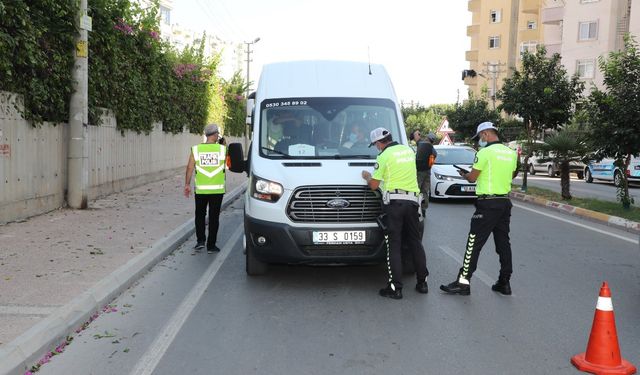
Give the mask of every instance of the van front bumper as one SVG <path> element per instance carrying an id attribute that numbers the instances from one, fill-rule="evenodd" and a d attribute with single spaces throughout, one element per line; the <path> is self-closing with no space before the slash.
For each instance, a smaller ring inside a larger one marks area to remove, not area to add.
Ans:
<path id="1" fill-rule="evenodd" d="M 244 222 L 245 233 L 247 233 L 247 246 L 252 246 L 254 256 L 261 261 L 269 263 L 310 264 L 339 264 L 380 263 L 386 259 L 386 249 L 382 231 L 377 227 L 354 227 L 320 228 L 314 227 L 293 227 L 286 224 L 269 222 L 251 218 L 245 215 Z M 313 232 L 318 230 L 326 231 L 337 230 L 335 231 L 363 230 L 367 233 L 365 243 L 347 244 L 313 244 Z M 266 240 L 261 245 L 258 240 L 261 236 Z"/>

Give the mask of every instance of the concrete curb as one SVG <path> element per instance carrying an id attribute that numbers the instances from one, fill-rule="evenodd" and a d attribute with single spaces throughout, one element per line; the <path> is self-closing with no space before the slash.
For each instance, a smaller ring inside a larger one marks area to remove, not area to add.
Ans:
<path id="1" fill-rule="evenodd" d="M 522 201 L 527 202 L 561 211 L 569 214 L 593 220 L 627 231 L 634 233 L 640 233 L 640 223 L 618 217 L 570 205 L 556 202 L 518 192 L 511 192 L 510 194 L 511 198 Z"/>
<path id="2" fill-rule="evenodd" d="M 195 232 L 194 219 L 190 219 L 158 241 L 142 253 L 130 260 L 112 273 L 98 282 L 92 287 L 68 303 L 15 339 L 0 350 L 0 374 L 13 375 L 22 375 L 45 354 L 64 341 L 67 336 L 71 335 L 95 313 L 99 311 L 130 286 L 156 264 L 177 248 Z M 229 193 L 225 194 L 222 209 L 227 207 L 246 190 L 247 183 L 245 182 Z"/>

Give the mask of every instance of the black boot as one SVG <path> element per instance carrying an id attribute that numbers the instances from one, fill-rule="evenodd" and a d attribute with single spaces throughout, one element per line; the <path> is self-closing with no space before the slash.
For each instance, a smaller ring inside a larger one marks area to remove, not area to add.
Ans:
<path id="1" fill-rule="evenodd" d="M 415 287 L 416 291 L 422 294 L 427 294 L 428 292 L 428 285 L 426 281 L 422 281 L 424 282 L 418 282 Z"/>
<path id="2" fill-rule="evenodd" d="M 395 299 L 402 299 L 402 288 L 395 287 L 395 291 L 393 287 L 392 289 L 392 285 L 393 284 L 389 283 L 386 288 L 380 289 L 379 291 L 379 295 L 381 296 L 390 298 Z"/>
<path id="3" fill-rule="evenodd" d="M 493 291 L 498 292 L 504 295 L 511 295 L 512 293 L 509 280 L 503 279 L 504 278 L 499 278 L 498 280 L 491 288 Z"/>
<path id="4" fill-rule="evenodd" d="M 440 288 L 443 291 L 449 294 L 468 295 L 470 295 L 470 284 L 462 284 L 457 280 L 447 285 L 441 285 Z"/>

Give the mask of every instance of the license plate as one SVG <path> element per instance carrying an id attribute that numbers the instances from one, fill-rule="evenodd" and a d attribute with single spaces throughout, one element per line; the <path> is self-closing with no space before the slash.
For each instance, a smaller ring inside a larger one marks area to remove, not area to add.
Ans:
<path id="1" fill-rule="evenodd" d="M 461 189 L 462 192 L 474 192 L 476 191 L 476 187 L 474 186 L 462 186 Z"/>
<path id="2" fill-rule="evenodd" d="M 341 244 L 364 243 L 366 240 L 366 231 L 313 231 L 313 243 L 318 244 Z"/>

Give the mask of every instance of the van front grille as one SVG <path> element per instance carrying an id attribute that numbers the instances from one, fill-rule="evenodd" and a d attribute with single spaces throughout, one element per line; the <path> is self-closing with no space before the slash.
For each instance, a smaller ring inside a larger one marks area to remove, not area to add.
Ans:
<path id="1" fill-rule="evenodd" d="M 295 190 L 288 204 L 287 214 L 290 219 L 295 222 L 324 223 L 340 223 L 375 222 L 376 218 L 382 213 L 382 199 L 379 191 L 373 191 L 366 186 L 352 185 L 328 185 L 326 186 L 304 186 Z"/>

